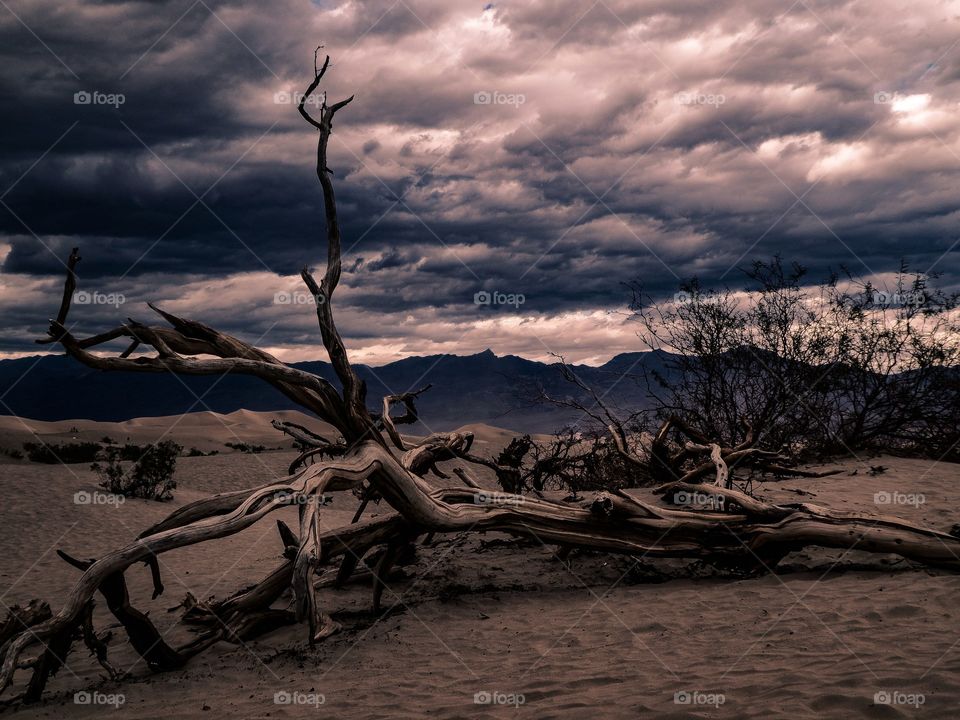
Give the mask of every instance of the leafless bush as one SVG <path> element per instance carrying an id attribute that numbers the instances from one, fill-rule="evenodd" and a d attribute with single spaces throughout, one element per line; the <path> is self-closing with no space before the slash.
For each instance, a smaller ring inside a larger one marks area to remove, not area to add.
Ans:
<path id="1" fill-rule="evenodd" d="M 653 303 L 635 286 L 633 309 L 641 324 L 640 338 L 648 348 L 669 351 L 665 371 L 651 371 L 647 386 L 659 417 L 675 415 L 704 434 L 735 445 L 746 424 L 757 430 L 759 443 L 794 454 L 825 454 L 880 449 L 935 456 L 954 453 L 960 421 L 960 340 L 956 298 L 932 287 L 933 277 L 901 267 L 889 292 L 849 275 L 832 277 L 817 287 L 804 286 L 805 270 L 796 264 L 788 268 L 777 258 L 770 262 L 758 262 L 746 272 L 751 284 L 745 291 L 704 290 L 696 280 L 683 284 L 673 303 Z"/>
<path id="2" fill-rule="evenodd" d="M 533 443 L 530 449 L 529 469 L 524 475 L 524 489 L 569 491 L 575 495 L 590 491 L 619 489 L 645 484 L 648 479 L 637 467 L 622 456 L 605 430 L 566 428 L 557 432 L 549 441 Z"/>

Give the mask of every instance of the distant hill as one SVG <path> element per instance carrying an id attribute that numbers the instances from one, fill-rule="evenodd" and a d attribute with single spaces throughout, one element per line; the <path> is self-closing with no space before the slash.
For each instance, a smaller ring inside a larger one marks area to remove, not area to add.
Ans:
<path id="1" fill-rule="evenodd" d="M 119 421 L 208 410 L 223 414 L 242 409 L 257 411 L 286 410 L 298 408 L 264 381 L 244 376 L 206 377 L 106 372 L 89 369 L 67 356 L 38 356 L 0 361 L 0 415 L 14 415 L 48 421 L 72 419 Z M 433 386 L 418 403 L 424 422 L 410 428 L 411 433 L 448 430 L 470 423 L 486 423 L 521 432 L 547 432 L 580 419 L 582 412 L 535 403 L 536 389 L 540 385 L 553 397 L 573 396 L 587 402 L 582 392 L 561 378 L 556 366 L 513 356 L 497 356 L 489 350 L 470 356 L 440 355 L 407 358 L 381 367 L 355 366 L 368 385 L 368 406 L 378 408 L 381 396 L 416 389 L 430 382 Z M 577 374 L 615 407 L 633 410 L 647 406 L 643 370 L 662 369 L 666 355 L 658 352 L 620 354 L 601 367 L 575 366 Z M 328 362 L 312 361 L 293 364 L 336 383 Z"/>

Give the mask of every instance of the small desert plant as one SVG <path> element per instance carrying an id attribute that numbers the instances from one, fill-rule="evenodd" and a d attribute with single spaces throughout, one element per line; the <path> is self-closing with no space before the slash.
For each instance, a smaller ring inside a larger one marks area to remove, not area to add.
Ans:
<path id="1" fill-rule="evenodd" d="M 102 460 L 92 464 L 90 469 L 97 473 L 101 480 L 101 486 L 111 493 L 132 497 L 156 500 L 169 500 L 177 484 L 173 478 L 177 459 L 183 447 L 169 439 L 158 443 L 146 446 L 131 468 L 125 468 L 122 464 L 124 449 L 118 448 L 107 448 Z"/>
<path id="2" fill-rule="evenodd" d="M 30 461 L 49 464 L 90 462 L 96 459 L 102 448 L 98 443 L 84 443 L 51 444 L 40 442 L 29 442 L 22 445 Z"/>
<path id="3" fill-rule="evenodd" d="M 142 445 L 133 444 L 129 442 L 125 442 L 123 446 L 118 446 L 119 456 L 119 460 L 130 461 L 136 461 L 147 451 L 150 445 Z"/>
<path id="4" fill-rule="evenodd" d="M 258 454 L 267 449 L 264 445 L 254 445 L 242 442 L 236 443 L 229 442 L 224 445 L 231 449 L 250 454 Z"/>

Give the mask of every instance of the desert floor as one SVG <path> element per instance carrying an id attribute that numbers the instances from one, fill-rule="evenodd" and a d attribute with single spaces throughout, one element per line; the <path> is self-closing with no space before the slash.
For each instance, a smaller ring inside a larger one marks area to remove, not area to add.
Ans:
<path id="1" fill-rule="evenodd" d="M 322 716 L 336 718 L 591 717 L 736 718 L 960 717 L 960 576 L 912 567 L 891 557 L 817 551 L 791 555 L 775 575 L 749 579 L 722 578 L 701 568 L 676 565 L 659 570 L 642 561 L 583 553 L 571 555 L 569 567 L 538 542 L 493 535 L 439 537 L 389 581 L 383 603 L 392 610 L 379 618 L 370 613 L 370 587 L 361 585 L 321 592 L 325 606 L 343 626 L 343 631 L 310 650 L 302 627 L 287 628 L 244 646 L 222 643 L 196 658 L 182 671 L 151 675 L 118 632 L 111 643 L 111 661 L 131 674 L 124 682 L 111 682 L 79 644 L 38 705 L 0 710 L 24 718 L 132 717 L 173 719 L 191 717 L 272 718 Z M 175 499 L 171 503 L 75 504 L 75 492 L 96 490 L 96 477 L 85 465 L 55 466 L 9 461 L 0 464 L 0 609 L 38 597 L 49 601 L 55 612 L 79 574 L 56 556 L 56 548 L 86 559 L 122 545 L 177 507 L 209 493 L 252 486 L 281 474 L 295 454 L 287 449 L 251 455 L 225 451 L 218 456 L 179 459 Z M 787 502 L 802 499 L 840 509 L 889 513 L 946 530 L 960 520 L 960 466 L 882 457 L 844 461 L 841 476 L 769 483 L 758 488 L 761 496 Z M 149 569 L 137 565 L 127 573 L 133 603 L 149 614 L 174 644 L 190 637 L 171 609 L 189 592 L 199 598 L 227 594 L 262 577 L 279 563 L 280 544 L 272 517 L 234 537 L 162 555 L 165 595 L 151 602 Z M 122 426 L 82 421 L 45 424 L 0 418 L 0 447 L 17 447 L 34 432 L 57 439 L 113 437 L 145 442 L 170 429 L 174 419 L 137 420 Z M 247 412 L 218 417 L 200 413 L 179 422 L 170 435 L 185 445 L 209 449 L 240 440 L 290 448 L 262 418 Z M 358 502 L 350 493 L 337 493 L 325 513 L 330 528 L 348 524 Z M 510 435 L 479 425 L 477 450 L 492 451 Z M 876 492 L 922 502 L 877 507 Z M 512 705 L 475 704 L 477 693 L 494 694 L 499 701 L 523 700 Z M 85 691 L 101 702 L 123 699 L 119 707 L 75 702 Z M 881 691 L 916 704 L 874 704 Z M 113 616 L 98 606 L 97 629 L 109 628 Z M 286 509 L 275 515 L 293 524 L 296 510 Z M 687 693 L 696 703 L 676 703 L 675 693 Z"/>

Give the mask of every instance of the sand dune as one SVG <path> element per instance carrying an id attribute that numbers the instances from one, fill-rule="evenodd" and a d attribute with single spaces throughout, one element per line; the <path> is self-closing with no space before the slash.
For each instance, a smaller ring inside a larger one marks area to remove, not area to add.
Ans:
<path id="1" fill-rule="evenodd" d="M 122 422 L 101 422 L 85 420 L 43 421 L 0 415 L 0 448 L 18 448 L 25 442 L 35 441 L 37 437 L 45 441 L 58 443 L 88 441 L 93 442 L 109 437 L 117 442 L 144 444 L 163 439 L 172 439 L 187 448 L 194 447 L 206 451 L 223 448 L 226 442 L 260 444 L 273 448 L 281 446 L 289 449 L 291 442 L 270 425 L 272 419 L 285 420 L 305 425 L 321 432 L 329 426 L 298 411 L 280 411 L 264 413 L 240 410 L 227 414 L 222 414 L 206 411 L 173 416 L 139 418 Z"/>
<path id="2" fill-rule="evenodd" d="M 175 719 L 200 716 L 245 718 L 322 716 L 335 718 L 506 717 L 821 718 L 955 718 L 960 712 L 960 577 L 856 552 L 807 552 L 790 555 L 779 574 L 740 581 L 676 563 L 655 571 L 647 563 L 589 553 L 573 554 L 568 568 L 544 545 L 493 535 L 442 537 L 392 580 L 384 602 L 395 610 L 379 620 L 369 613 L 369 587 L 324 592 L 321 599 L 345 629 L 310 651 L 299 628 L 290 628 L 243 647 L 221 643 L 179 672 L 151 675 L 118 633 L 111 644 L 111 658 L 133 676 L 123 683 L 106 682 L 83 648 L 76 649 L 40 704 L 15 711 L 25 718 L 108 716 Z M 95 489 L 95 476 L 84 466 L 5 465 L 1 477 L 4 506 L 0 535 L 0 593 L 5 606 L 42 596 L 56 607 L 77 574 L 54 555 L 56 547 L 89 558 L 131 540 L 143 527 L 202 494 L 254 485 L 284 472 L 292 451 L 248 455 L 233 453 L 179 460 L 176 499 L 166 504 L 129 500 L 121 506 L 74 504 L 74 492 Z M 842 476 L 764 485 L 758 493 L 777 501 L 806 500 L 846 510 L 877 511 L 876 493 L 924 500 L 879 509 L 943 529 L 957 522 L 958 466 L 890 458 L 845 462 Z M 280 547 L 273 521 L 266 521 L 232 538 L 162 556 L 166 594 L 151 602 L 148 570 L 138 566 L 129 571 L 130 594 L 175 643 L 189 636 L 168 610 L 189 591 L 200 597 L 226 594 L 266 574 L 279 562 Z M 246 412 L 212 418 L 206 413 L 184 419 L 172 432 L 215 432 L 203 441 L 221 442 L 225 426 L 251 443 L 269 428 L 269 418 Z M 338 493 L 323 515 L 330 528 L 348 523 L 357 501 L 348 493 Z M 74 703 L 74 694 L 83 691 L 124 695 L 119 710 Z M 922 707 L 875 705 L 877 692 L 923 694 Z M 484 452 L 501 446 L 513 434 L 471 425 Z M 169 420 L 151 418 L 120 425 L 141 442 Z M 114 424 L 77 422 L 82 436 L 121 432 Z M 71 423 L 26 423 L 35 431 L 60 438 Z M 524 699 L 519 706 L 474 704 L 478 692 L 506 701 Z M 699 702 L 722 693 L 723 704 L 676 704 L 675 692 Z M 98 606 L 97 626 L 109 627 L 112 617 Z M 16 433 L 7 418 L 1 425 L 5 443 Z M 292 704 L 275 704 L 275 694 L 287 692 Z M 295 511 L 288 508 L 277 515 L 294 522 Z M 870 466 L 888 466 L 883 474 L 869 475 Z"/>

